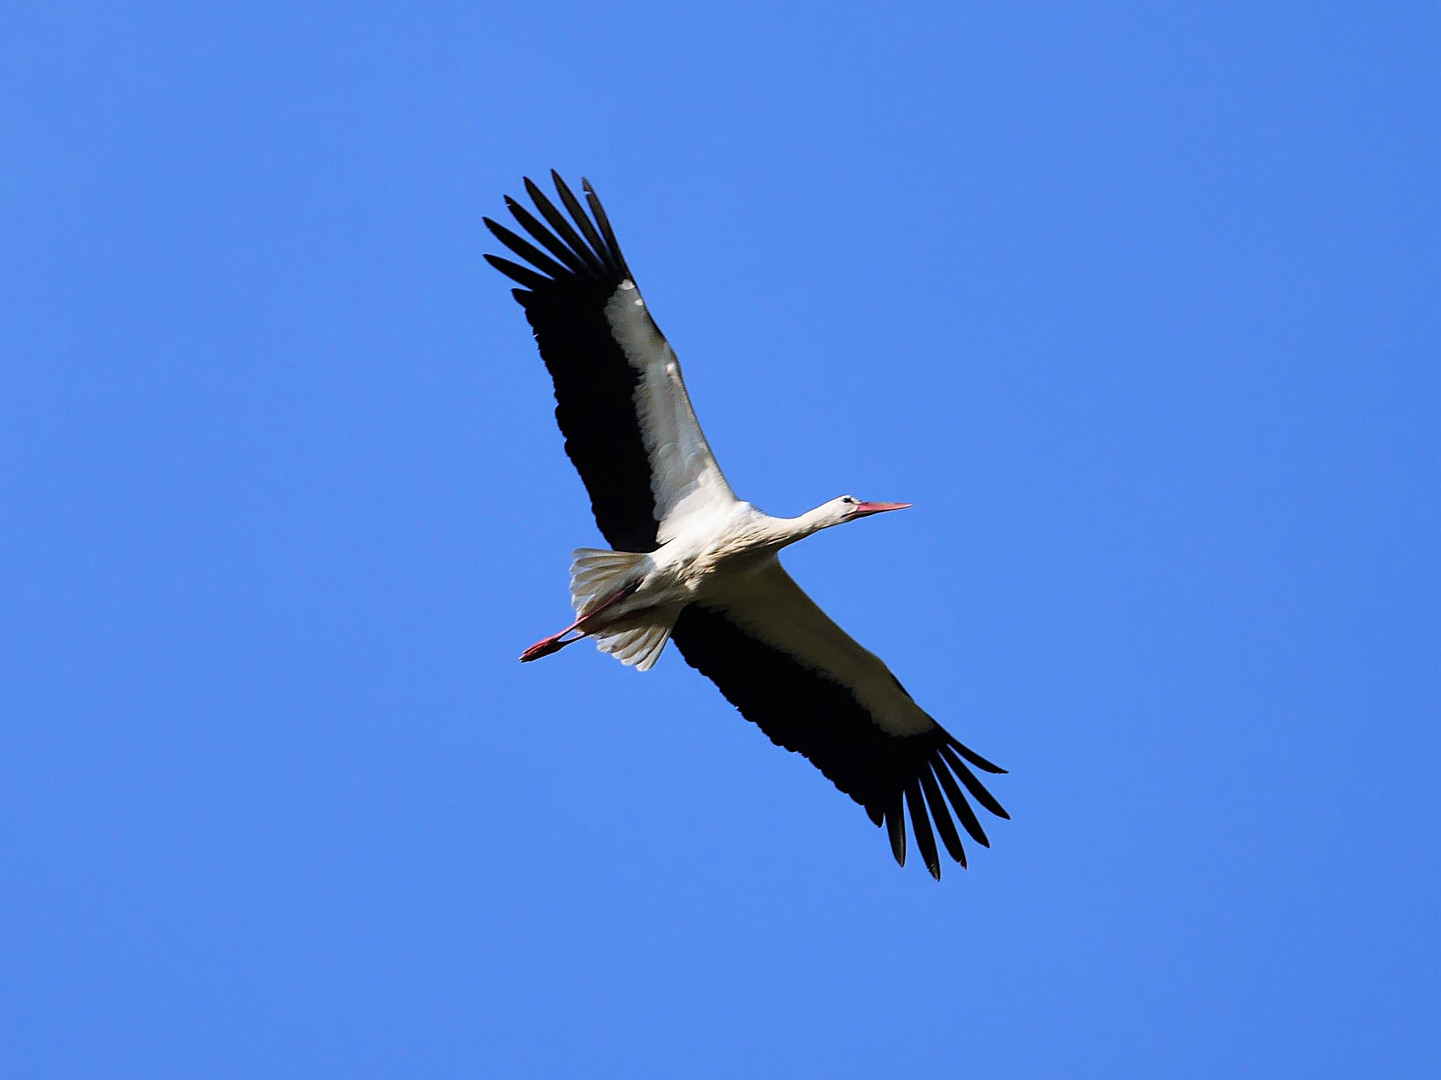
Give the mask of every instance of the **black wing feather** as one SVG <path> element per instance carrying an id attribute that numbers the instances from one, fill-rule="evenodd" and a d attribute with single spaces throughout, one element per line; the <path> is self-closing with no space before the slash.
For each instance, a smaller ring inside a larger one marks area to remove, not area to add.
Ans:
<path id="1" fill-rule="evenodd" d="M 907 791 L 914 790 L 910 807 L 917 844 L 934 874 L 940 872 L 929 820 L 922 831 L 916 816 L 926 816 L 920 788 L 933 766 L 969 833 L 986 843 L 970 806 L 947 770 L 944 755 L 956 741 L 940 726 L 918 735 L 894 736 L 882 730 L 848 688 L 819 672 L 806 667 L 788 654 L 748 634 L 720 610 L 693 603 L 682 610 L 671 636 L 687 663 L 715 682 L 723 695 L 776 744 L 806 757 L 839 789 L 865 808 L 872 821 L 887 828 L 895 858 L 904 865 L 905 847 L 904 801 Z M 948 817 L 943 825 L 936 817 L 947 849 L 964 866 L 964 854 L 956 855 L 961 844 Z M 968 771 L 967 789 L 993 813 L 1000 809 L 994 799 Z"/>
<path id="2" fill-rule="evenodd" d="M 552 178 L 559 195 L 571 216 L 574 219 L 592 248 L 598 252 L 608 250 L 608 245 L 604 242 L 574 194 L 557 173 L 552 169 Z"/>
<path id="3" fill-rule="evenodd" d="M 550 280 L 527 267 L 524 267 L 502 257 L 487 254 L 483 257 L 493 267 L 522 285 L 528 290 L 543 288 Z"/>
<path id="4" fill-rule="evenodd" d="M 526 232 L 543 245 L 572 272 L 587 275 L 601 271 L 599 265 L 590 265 L 579 255 L 514 199 L 507 195 L 505 202 L 507 208 Z M 587 256 L 592 255 L 587 251 Z"/>
<path id="5" fill-rule="evenodd" d="M 930 769 L 923 770 L 920 777 L 921 784 L 941 839 L 952 858 L 964 868 L 967 864 L 963 846 L 945 800 L 937 784 L 933 771 L 934 766 Z"/>
<path id="6" fill-rule="evenodd" d="M 561 215 L 536 188 L 532 196 L 536 201 L 536 209 L 550 224 L 549 230 L 518 202 L 507 195 L 505 208 L 512 213 L 522 228 L 548 248 L 576 274 L 586 274 L 601 278 L 605 273 L 605 266 L 585 244 Z"/>
<path id="7" fill-rule="evenodd" d="M 1009 815 L 966 766 L 950 744 L 942 748 L 948 763 L 971 795 L 984 807 L 992 813 L 1004 819 L 1008 819 Z"/>
<path id="8" fill-rule="evenodd" d="M 939 881 L 941 875 L 939 858 L 934 836 L 921 793 L 918 777 L 912 777 L 906 785 L 905 792 L 916 842 L 928 870 L 934 879 Z"/>
<path id="9" fill-rule="evenodd" d="M 493 234 L 514 253 L 524 259 L 543 275 L 553 278 L 566 274 L 568 269 L 546 255 L 512 231 L 488 218 L 481 219 Z"/>
<path id="10" fill-rule="evenodd" d="M 557 421 L 565 438 L 565 449 L 587 488 L 596 522 L 612 549 L 648 553 L 656 548 L 658 523 L 651 483 L 651 468 L 633 398 L 641 375 L 628 362 L 605 317 L 606 304 L 630 274 L 607 223 L 599 231 L 572 192 L 556 177 L 559 197 L 575 219 L 570 222 L 531 179 L 524 183 L 545 225 L 511 198 L 506 204 L 523 230 L 547 251 L 547 255 L 514 232 L 487 219 L 486 224 L 507 249 L 532 265 L 526 267 L 496 256 L 486 256 L 491 264 L 524 287 L 513 292 L 524 310 L 555 388 Z"/>
<path id="11" fill-rule="evenodd" d="M 974 812 L 942 758 L 932 761 L 933 769 L 968 834 L 982 846 L 989 847 L 989 841 Z"/>
<path id="12" fill-rule="evenodd" d="M 906 833 L 903 814 L 903 793 L 897 790 L 885 809 L 884 818 L 893 855 L 899 865 L 904 867 L 907 853 Z"/>
<path id="13" fill-rule="evenodd" d="M 952 740 L 950 744 L 952 748 L 973 765 L 992 774 L 1006 774 L 1007 770 L 992 763 L 956 740 Z"/>
<path id="14" fill-rule="evenodd" d="M 613 230 L 603 206 L 588 180 L 583 178 L 582 186 L 585 193 L 587 202 L 601 231 L 606 245 L 620 257 L 620 249 Z"/>

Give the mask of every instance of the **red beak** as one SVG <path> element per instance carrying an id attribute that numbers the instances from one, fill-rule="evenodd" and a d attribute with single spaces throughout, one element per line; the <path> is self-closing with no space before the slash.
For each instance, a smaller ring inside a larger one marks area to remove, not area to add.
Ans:
<path id="1" fill-rule="evenodd" d="M 866 516 L 888 511 L 910 508 L 913 504 L 907 503 L 875 502 L 860 502 L 850 514 L 851 518 Z"/>

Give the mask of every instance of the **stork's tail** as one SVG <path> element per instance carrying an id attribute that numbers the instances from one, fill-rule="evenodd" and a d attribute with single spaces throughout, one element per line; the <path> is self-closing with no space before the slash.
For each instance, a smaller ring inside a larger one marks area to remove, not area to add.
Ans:
<path id="1" fill-rule="evenodd" d="M 584 548 L 573 551 L 570 587 L 572 604 L 577 617 L 584 617 L 606 600 L 624 588 L 638 577 L 635 572 L 648 556 L 642 553 Z"/>
<path id="2" fill-rule="evenodd" d="M 581 548 L 574 551 L 571 569 L 571 596 L 574 609 L 578 617 L 584 616 L 636 580 L 636 572 L 648 556 L 643 553 Z M 660 657 L 681 608 L 651 608 L 617 625 L 594 631 L 592 635 L 599 649 L 642 671 L 649 670 Z"/>

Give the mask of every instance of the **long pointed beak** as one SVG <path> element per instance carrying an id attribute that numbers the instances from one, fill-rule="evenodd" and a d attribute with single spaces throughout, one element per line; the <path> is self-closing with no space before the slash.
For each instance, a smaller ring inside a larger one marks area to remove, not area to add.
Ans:
<path id="1" fill-rule="evenodd" d="M 884 512 L 909 508 L 914 504 L 906 503 L 876 502 L 859 502 L 849 517 L 855 518 Z"/>

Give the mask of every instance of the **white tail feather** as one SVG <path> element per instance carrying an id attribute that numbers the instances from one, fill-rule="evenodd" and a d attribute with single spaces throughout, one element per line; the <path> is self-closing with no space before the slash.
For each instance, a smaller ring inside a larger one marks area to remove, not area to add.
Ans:
<path id="1" fill-rule="evenodd" d="M 639 553 L 583 548 L 574 551 L 571 569 L 571 597 L 576 616 L 583 616 L 635 579 L 635 571 L 648 555 Z M 680 608 L 654 610 L 641 617 L 609 630 L 599 630 L 593 635 L 598 649 L 641 671 L 649 670 L 661 656 Z"/>
<path id="2" fill-rule="evenodd" d="M 595 640 L 598 649 L 641 671 L 649 670 L 658 660 L 670 635 L 678 611 L 671 611 L 664 622 L 617 631 L 613 634 L 597 633 Z"/>
<path id="3" fill-rule="evenodd" d="M 648 557 L 642 553 L 580 548 L 573 552 L 570 589 L 573 608 L 578 616 L 582 616 L 626 585 L 634 569 Z"/>

